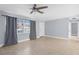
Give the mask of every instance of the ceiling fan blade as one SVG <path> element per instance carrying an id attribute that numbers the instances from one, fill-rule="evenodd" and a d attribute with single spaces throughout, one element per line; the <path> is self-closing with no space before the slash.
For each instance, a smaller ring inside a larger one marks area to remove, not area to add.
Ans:
<path id="1" fill-rule="evenodd" d="M 41 9 L 48 8 L 48 6 L 42 6 L 44 7 L 39 7 L 36 9 Z"/>
<path id="2" fill-rule="evenodd" d="M 38 10 L 37 11 L 42 14 L 43 14 L 43 12 Z"/>
<path id="3" fill-rule="evenodd" d="M 34 12 L 32 11 L 29 13 L 32 14 Z"/>
<path id="4" fill-rule="evenodd" d="M 38 5 L 34 4 L 34 8 L 35 7 Z"/>

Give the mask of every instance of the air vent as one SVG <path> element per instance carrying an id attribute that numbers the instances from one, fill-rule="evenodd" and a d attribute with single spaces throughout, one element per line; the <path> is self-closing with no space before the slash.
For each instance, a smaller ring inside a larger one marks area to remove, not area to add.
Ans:
<path id="1" fill-rule="evenodd" d="M 79 20 L 75 20 L 78 21 L 79 21 Z"/>
<path id="2" fill-rule="evenodd" d="M 75 19 L 77 18 L 73 18 L 71 19 Z"/>

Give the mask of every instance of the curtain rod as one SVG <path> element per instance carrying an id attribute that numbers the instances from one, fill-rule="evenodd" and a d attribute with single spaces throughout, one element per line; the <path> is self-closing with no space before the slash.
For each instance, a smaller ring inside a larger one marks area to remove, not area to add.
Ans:
<path id="1" fill-rule="evenodd" d="M 0 15 L 5 17 L 7 16 L 12 17 L 14 16 L 4 15 Z M 17 18 L 22 19 L 24 18 L 14 17 Z M 30 17 L 29 20 L 31 20 Z M 28 18 L 27 19 L 28 21 Z"/>
<path id="2" fill-rule="evenodd" d="M 9 16 L 7 15 L 0 15 L 3 16 Z"/>
<path id="3" fill-rule="evenodd" d="M 14 16 L 4 15 L 0 15 L 5 17 L 7 16 L 12 17 Z M 15 18 L 17 18 L 16 16 Z"/>

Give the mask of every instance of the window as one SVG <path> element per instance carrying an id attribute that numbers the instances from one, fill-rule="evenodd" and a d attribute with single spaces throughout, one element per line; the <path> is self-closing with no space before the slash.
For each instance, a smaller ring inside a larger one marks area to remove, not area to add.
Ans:
<path id="1" fill-rule="evenodd" d="M 17 31 L 18 35 L 20 33 L 30 33 L 30 20 L 24 19 L 17 19 Z"/>

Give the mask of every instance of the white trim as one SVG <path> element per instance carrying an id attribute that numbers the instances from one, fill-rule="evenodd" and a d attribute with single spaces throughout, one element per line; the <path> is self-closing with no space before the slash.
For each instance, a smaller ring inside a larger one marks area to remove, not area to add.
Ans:
<path id="1" fill-rule="evenodd" d="M 18 43 L 24 42 L 29 40 L 31 39 L 26 39 L 22 40 L 18 40 Z"/>
<path id="2" fill-rule="evenodd" d="M 0 47 L 3 47 L 4 45 L 5 44 L 0 44 Z"/>
<path id="3" fill-rule="evenodd" d="M 63 37 L 53 36 L 49 35 L 45 35 L 45 36 L 53 38 L 62 39 L 68 40 L 70 38 Z"/>
<path id="4" fill-rule="evenodd" d="M 71 38 L 71 22 L 69 22 L 68 29 L 68 37 Z"/>
<path id="5" fill-rule="evenodd" d="M 79 21 L 78 23 L 78 38 L 79 36 Z"/>
<path id="6" fill-rule="evenodd" d="M 40 38 L 40 36 L 37 36 L 37 38 Z"/>

